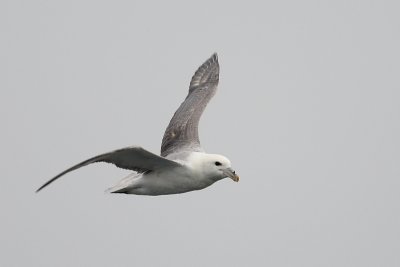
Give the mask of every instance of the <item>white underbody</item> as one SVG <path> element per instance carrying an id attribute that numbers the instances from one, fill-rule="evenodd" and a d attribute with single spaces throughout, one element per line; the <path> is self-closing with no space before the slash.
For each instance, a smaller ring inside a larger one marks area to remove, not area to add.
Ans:
<path id="1" fill-rule="evenodd" d="M 146 173 L 133 173 L 123 179 L 116 185 L 108 190 L 109 192 L 116 193 L 121 193 L 141 195 L 162 195 L 182 193 L 202 189 L 211 185 L 215 182 L 222 178 L 209 175 L 202 165 L 202 157 L 208 154 L 197 152 L 193 152 L 185 161 L 175 160 L 182 165 L 181 166 L 172 168 L 166 168 L 153 171 Z"/>

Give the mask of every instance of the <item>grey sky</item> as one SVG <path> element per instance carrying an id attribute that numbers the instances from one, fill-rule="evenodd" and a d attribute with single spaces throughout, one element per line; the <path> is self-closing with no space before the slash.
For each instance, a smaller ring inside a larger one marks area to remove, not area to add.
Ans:
<path id="1" fill-rule="evenodd" d="M 400 79 L 400 22 L 398 1 L 275 1 L 265 2 L 167 1 L 160 3 L 129 1 L 5 1 L 0 2 L 0 63 L 1 79 L 0 116 L 2 124 L 0 135 L 2 183 L 0 233 L 0 266 L 342 266 L 400 266 L 400 141 Z M 221 69 L 219 90 L 203 115 L 200 125 L 200 140 L 207 152 L 223 154 L 230 158 L 241 179 L 238 184 L 226 179 L 202 191 L 179 195 L 156 197 L 109 195 L 103 191 L 128 173 L 107 164 L 96 164 L 71 173 L 39 194 L 33 193 L 43 182 L 70 166 L 96 154 L 130 145 L 139 145 L 158 154 L 163 132 L 175 110 L 185 97 L 193 71 L 214 52 L 218 52 Z"/>

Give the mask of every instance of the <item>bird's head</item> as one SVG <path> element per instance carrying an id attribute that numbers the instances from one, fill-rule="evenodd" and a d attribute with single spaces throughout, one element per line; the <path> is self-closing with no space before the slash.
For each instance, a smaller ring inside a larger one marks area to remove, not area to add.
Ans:
<path id="1" fill-rule="evenodd" d="M 214 179 L 218 180 L 229 177 L 230 178 L 234 181 L 237 182 L 239 181 L 239 177 L 232 168 L 230 160 L 224 156 L 215 154 L 208 154 L 202 153 L 199 155 L 199 162 L 201 162 L 203 172 L 208 176 L 213 178 Z"/>

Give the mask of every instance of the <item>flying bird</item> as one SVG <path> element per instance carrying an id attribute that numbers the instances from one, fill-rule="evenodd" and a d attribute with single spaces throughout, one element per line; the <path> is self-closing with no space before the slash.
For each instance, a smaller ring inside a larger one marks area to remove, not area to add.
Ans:
<path id="1" fill-rule="evenodd" d="M 86 160 L 60 173 L 41 186 L 36 193 L 64 175 L 79 168 L 93 163 L 102 162 L 111 163 L 121 168 L 135 171 L 108 190 L 109 192 L 142 195 L 159 195 L 176 194 L 203 189 L 224 178 L 231 178 L 234 182 L 239 182 L 239 177 L 232 168 L 230 160 L 222 155 L 205 153 L 200 144 L 198 129 L 199 120 L 208 103 L 216 92 L 219 80 L 219 66 L 217 54 L 215 53 L 197 69 L 191 80 L 187 97 L 174 114 L 163 136 L 160 156 L 152 153 L 139 146 L 132 146 L 96 156 Z"/>

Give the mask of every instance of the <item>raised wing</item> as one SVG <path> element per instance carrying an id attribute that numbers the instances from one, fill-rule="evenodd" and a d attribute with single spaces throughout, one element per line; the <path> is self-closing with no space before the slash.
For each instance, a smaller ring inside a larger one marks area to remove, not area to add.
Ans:
<path id="1" fill-rule="evenodd" d="M 59 178 L 67 173 L 92 163 L 100 162 L 104 162 L 111 163 L 121 168 L 131 170 L 138 172 L 144 172 L 151 171 L 162 168 L 175 167 L 181 166 L 179 163 L 169 160 L 154 154 L 140 147 L 129 147 L 117 150 L 107 153 L 99 155 L 84 161 L 64 171 L 51 179 L 39 188 L 36 192 L 38 192 Z"/>
<path id="2" fill-rule="evenodd" d="M 198 133 L 198 126 L 200 118 L 206 106 L 215 93 L 216 92 L 219 79 L 219 67 L 217 54 L 215 53 L 204 63 L 197 70 L 191 80 L 188 95 L 173 116 L 164 134 L 161 147 L 161 155 L 164 157 L 175 152 L 183 150 L 194 151 L 202 151 Z"/>

